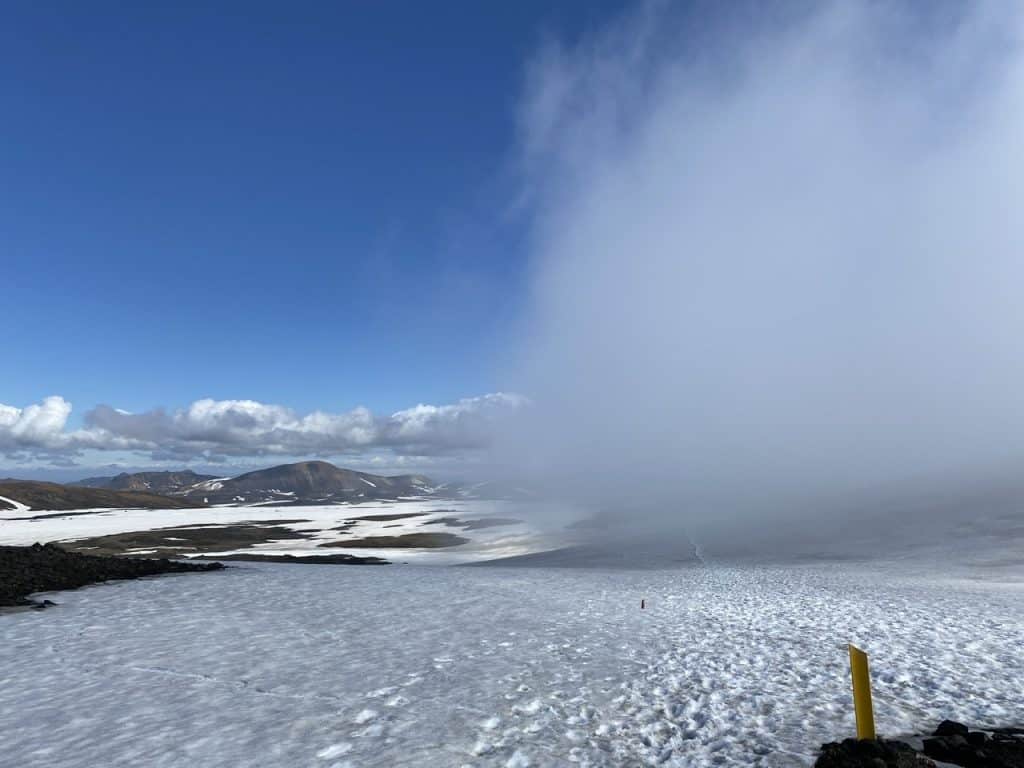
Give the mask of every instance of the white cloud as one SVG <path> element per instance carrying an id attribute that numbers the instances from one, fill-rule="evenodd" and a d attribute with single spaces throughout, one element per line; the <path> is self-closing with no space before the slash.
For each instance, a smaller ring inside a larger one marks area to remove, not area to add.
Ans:
<path id="1" fill-rule="evenodd" d="M 455 445 L 482 447 L 490 441 L 494 421 L 526 404 L 526 399 L 518 395 L 506 393 L 493 393 L 479 397 L 463 399 L 452 405 L 437 406 L 420 404 L 412 408 L 393 413 L 383 426 L 389 441 L 398 444 L 430 443 L 436 441 L 446 442 Z"/>
<path id="2" fill-rule="evenodd" d="M 160 408 L 136 414 L 102 404 L 86 413 L 84 428 L 72 431 L 65 429 L 73 406 L 60 396 L 48 397 L 41 403 L 21 408 L 0 404 L 0 455 L 76 455 L 84 450 L 144 453 L 154 460 L 166 461 L 217 460 L 227 457 L 347 455 L 367 460 L 373 452 L 386 451 L 392 464 L 400 464 L 403 457 L 424 457 L 474 451 L 487 446 L 498 421 L 508 412 L 523 406 L 524 399 L 515 395 L 496 393 L 462 400 L 452 405 L 421 405 L 386 416 L 378 416 L 362 406 L 343 413 L 316 411 L 302 415 L 287 407 L 250 400 L 198 400 L 171 413 Z"/>
<path id="3" fill-rule="evenodd" d="M 34 404 L 21 408 L 0 404 L 0 450 L 7 451 L 23 448 L 59 449 L 67 445 L 70 437 L 63 431 L 72 408 L 71 404 L 59 396 L 50 396 L 38 404 Z"/>

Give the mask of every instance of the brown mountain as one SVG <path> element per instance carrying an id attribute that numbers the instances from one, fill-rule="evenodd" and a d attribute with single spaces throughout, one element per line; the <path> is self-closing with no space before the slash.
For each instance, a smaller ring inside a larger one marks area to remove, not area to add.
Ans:
<path id="1" fill-rule="evenodd" d="M 215 476 L 198 474 L 190 470 L 181 471 L 157 471 L 130 473 L 121 473 L 115 476 L 94 477 L 68 483 L 69 486 L 99 488 L 118 491 L 136 491 L 163 495 L 183 493 L 200 482 L 215 479 Z"/>
<path id="2" fill-rule="evenodd" d="M 306 461 L 250 472 L 231 479 L 214 479 L 200 483 L 187 493 L 190 497 L 204 499 L 209 503 L 256 503 L 272 501 L 304 503 L 398 498 L 404 496 L 422 496 L 433 492 L 434 484 L 429 478 L 417 475 L 381 476 L 340 468 L 325 461 Z"/>
<path id="3" fill-rule="evenodd" d="M 0 496 L 28 506 L 31 510 L 49 510 L 60 511 L 97 508 L 137 508 L 158 509 L 204 507 L 194 499 L 168 497 L 151 493 L 128 491 L 115 491 L 104 489 L 69 486 L 49 482 L 6 479 L 0 481 Z M 12 505 L 0 499 L 0 509 L 7 510 L 15 509 Z"/>

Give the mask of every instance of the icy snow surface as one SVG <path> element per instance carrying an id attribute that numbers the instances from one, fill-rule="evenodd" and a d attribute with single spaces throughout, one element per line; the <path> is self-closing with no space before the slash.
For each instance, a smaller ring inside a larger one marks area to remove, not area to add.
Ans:
<path id="1" fill-rule="evenodd" d="M 923 730 L 947 716 L 980 726 L 1024 721 L 1024 597 L 1020 584 L 959 580 L 886 566 L 694 567 L 654 572 L 514 568 L 374 567 L 244 564 L 225 571 L 113 583 L 55 595 L 57 608 L 0 615 L 0 714 L 4 735 L 0 761 L 4 766 L 181 766 L 605 766 L 810 765 L 817 744 L 853 734 L 845 643 L 853 641 L 871 653 L 877 724 L 887 736 Z"/>

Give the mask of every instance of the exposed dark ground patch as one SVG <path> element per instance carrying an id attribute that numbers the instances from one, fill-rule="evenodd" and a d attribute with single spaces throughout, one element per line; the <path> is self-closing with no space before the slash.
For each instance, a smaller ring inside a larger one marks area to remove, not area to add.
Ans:
<path id="1" fill-rule="evenodd" d="M 0 520 L 10 521 L 39 520 L 64 517 L 91 515 L 108 515 L 115 512 L 107 508 L 98 510 L 78 511 L 66 511 L 19 517 L 0 518 Z"/>
<path id="2" fill-rule="evenodd" d="M 29 594 L 77 588 L 89 584 L 116 579 L 128 579 L 161 574 L 217 570 L 225 567 L 220 563 L 184 563 L 161 559 L 103 557 L 71 552 L 52 544 L 42 545 L 37 544 L 29 547 L 0 547 L 0 606 L 38 605 L 27 599 Z"/>
<path id="3" fill-rule="evenodd" d="M 356 521 L 391 521 L 422 516 L 428 514 L 424 512 L 418 512 L 416 513 L 405 513 L 385 514 L 371 515 L 349 518 L 349 520 Z"/>
<path id="4" fill-rule="evenodd" d="M 463 523 L 456 517 L 444 517 L 427 521 L 421 523 L 420 526 L 441 525 L 445 525 L 451 527 L 459 527 Z"/>
<path id="5" fill-rule="evenodd" d="M 249 554 L 238 553 L 230 555 L 216 557 L 217 560 L 297 563 L 314 564 L 339 564 L 362 565 L 381 565 L 392 564 L 387 559 L 370 556 L 357 556 L 343 553 L 328 555 L 273 555 L 253 553 Z M 205 555 L 198 559 L 206 559 Z"/>
<path id="6" fill-rule="evenodd" d="M 469 531 L 489 528 L 494 527 L 501 527 L 521 524 L 523 521 L 511 518 L 487 518 L 485 519 L 469 520 L 462 526 L 463 530 Z"/>
<path id="7" fill-rule="evenodd" d="M 469 542 L 467 538 L 448 533 L 412 533 L 395 536 L 372 536 L 320 544 L 319 547 L 338 548 L 439 548 L 458 546 Z"/>
<path id="8" fill-rule="evenodd" d="M 272 541 L 306 539 L 311 536 L 280 525 L 269 525 L 237 523 L 233 524 L 172 527 L 145 531 L 122 533 L 63 542 L 61 546 L 69 550 L 101 555 L 121 555 L 130 554 L 129 550 L 147 549 L 163 556 L 181 556 L 232 549 L 241 549 Z"/>
<path id="9" fill-rule="evenodd" d="M 434 520 L 425 522 L 421 524 L 422 526 L 442 524 L 451 527 L 456 527 L 466 531 L 478 530 L 488 528 L 515 525 L 522 523 L 523 521 L 517 519 L 507 518 L 489 518 L 466 520 L 461 520 L 456 517 L 444 517 Z"/>

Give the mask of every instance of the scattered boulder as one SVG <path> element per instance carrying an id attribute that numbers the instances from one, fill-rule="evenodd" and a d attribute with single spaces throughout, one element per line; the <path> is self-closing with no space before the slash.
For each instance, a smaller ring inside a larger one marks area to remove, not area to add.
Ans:
<path id="1" fill-rule="evenodd" d="M 943 720 L 935 730 L 934 735 L 943 737 L 958 736 L 966 737 L 969 733 L 969 729 L 966 725 L 950 720 Z"/>
<path id="2" fill-rule="evenodd" d="M 981 731 L 971 731 L 963 724 L 947 720 L 942 722 L 936 730 L 933 737 L 924 740 L 923 747 L 925 754 L 937 760 L 969 768 L 1024 768 L 1024 728 L 999 728 L 988 733 Z"/>

